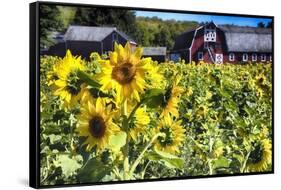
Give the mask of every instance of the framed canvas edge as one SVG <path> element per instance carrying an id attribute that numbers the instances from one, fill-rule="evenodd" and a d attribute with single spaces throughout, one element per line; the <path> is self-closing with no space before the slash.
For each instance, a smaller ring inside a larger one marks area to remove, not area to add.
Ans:
<path id="1" fill-rule="evenodd" d="M 85 186 L 96 185 L 105 185 L 129 183 L 150 182 L 154 182 L 178 180 L 195 179 L 207 178 L 228 177 L 247 176 L 269 174 L 275 174 L 274 144 L 275 140 L 274 139 L 275 135 L 274 130 L 274 67 L 274 23 L 274 16 L 266 15 L 258 15 L 234 13 L 210 12 L 200 11 L 180 10 L 137 7 L 133 7 L 110 5 L 101 5 L 77 3 L 56 2 L 46 1 L 38 1 L 29 3 L 29 186 L 37 189 L 52 188 Z M 39 53 L 40 45 L 40 37 L 39 35 L 40 27 L 39 23 L 40 19 L 39 9 L 40 5 L 50 5 L 65 6 L 106 8 L 134 10 L 180 13 L 193 14 L 203 14 L 223 16 L 245 17 L 258 18 L 267 18 L 272 19 L 272 166 L 271 171 L 263 172 L 240 173 L 228 174 L 204 175 L 190 176 L 166 178 L 135 180 L 113 181 L 70 184 L 42 185 L 40 183 L 40 51 Z"/>
<path id="2" fill-rule="evenodd" d="M 29 185 L 34 188 L 39 188 L 40 186 L 40 128 L 39 123 L 40 125 L 40 112 L 39 108 L 40 100 L 40 91 L 39 64 L 39 32 L 39 3 L 35 2 L 29 4 L 29 23 L 30 27 L 29 32 L 29 50 L 30 48 L 29 57 Z"/>

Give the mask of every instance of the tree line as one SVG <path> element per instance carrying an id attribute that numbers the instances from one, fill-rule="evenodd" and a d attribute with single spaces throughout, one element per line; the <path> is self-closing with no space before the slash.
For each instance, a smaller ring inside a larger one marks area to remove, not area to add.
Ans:
<path id="1" fill-rule="evenodd" d="M 53 31 L 56 31 L 64 33 L 69 25 L 98 26 L 112 26 L 132 37 L 140 46 L 164 46 L 170 49 L 174 46 L 175 37 L 185 31 L 197 27 L 198 23 L 194 21 L 163 20 L 157 17 L 147 18 L 149 17 L 136 17 L 136 12 L 130 10 L 105 8 L 101 7 L 97 8 L 93 8 L 77 7 L 79 8 L 57 6 L 53 5 L 40 5 L 40 40 L 41 48 L 50 47 L 54 42 L 51 35 Z"/>

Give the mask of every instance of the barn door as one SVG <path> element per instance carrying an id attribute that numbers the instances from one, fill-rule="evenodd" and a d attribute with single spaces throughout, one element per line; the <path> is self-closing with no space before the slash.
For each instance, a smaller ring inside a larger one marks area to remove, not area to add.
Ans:
<path id="1" fill-rule="evenodd" d="M 223 62 L 223 54 L 216 54 L 215 59 L 215 63 L 218 64 L 222 64 Z"/>

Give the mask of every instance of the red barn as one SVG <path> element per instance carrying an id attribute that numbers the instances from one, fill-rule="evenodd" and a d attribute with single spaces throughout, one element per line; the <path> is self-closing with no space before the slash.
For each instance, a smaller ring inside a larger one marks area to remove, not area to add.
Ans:
<path id="1" fill-rule="evenodd" d="M 201 26 L 193 30 L 188 31 L 180 35 L 176 38 L 174 47 L 170 54 L 170 58 L 175 61 L 180 58 L 185 60 L 187 62 L 195 61 L 196 62 L 202 61 L 210 63 L 215 63 L 219 64 L 228 62 L 229 63 L 258 62 L 265 62 L 272 61 L 272 29 L 266 28 L 249 27 L 229 25 L 217 25 L 212 22 Z"/>

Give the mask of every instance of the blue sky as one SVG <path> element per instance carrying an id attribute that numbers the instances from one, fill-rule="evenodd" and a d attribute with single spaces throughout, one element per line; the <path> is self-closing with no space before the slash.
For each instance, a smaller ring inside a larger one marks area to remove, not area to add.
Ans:
<path id="1" fill-rule="evenodd" d="M 201 22 L 212 21 L 216 24 L 233 24 L 243 26 L 257 26 L 257 23 L 262 22 L 266 24 L 271 21 L 271 19 L 265 18 L 253 18 L 247 17 L 227 16 L 207 15 L 198 14 L 194 14 L 174 13 L 152 12 L 148 11 L 136 11 L 136 16 L 152 17 L 155 16 L 164 20 L 174 19 L 176 20 L 185 21 L 183 20 Z"/>

